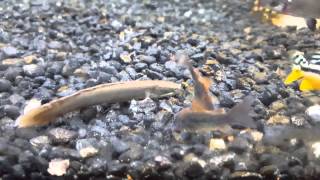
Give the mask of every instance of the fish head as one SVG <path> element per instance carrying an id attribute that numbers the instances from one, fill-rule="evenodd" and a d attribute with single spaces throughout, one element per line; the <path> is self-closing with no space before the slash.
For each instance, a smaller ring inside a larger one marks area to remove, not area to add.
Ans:
<path id="1" fill-rule="evenodd" d="M 300 66 L 294 65 L 291 72 L 290 73 L 285 80 L 284 83 L 286 85 L 292 84 L 294 82 L 302 78 L 303 78 L 304 74 L 303 75 L 303 71 L 302 71 Z"/>

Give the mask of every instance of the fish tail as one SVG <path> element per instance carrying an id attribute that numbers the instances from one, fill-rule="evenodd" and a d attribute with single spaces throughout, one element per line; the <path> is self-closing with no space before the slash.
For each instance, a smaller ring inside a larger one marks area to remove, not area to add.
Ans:
<path id="1" fill-rule="evenodd" d="M 299 89 L 302 91 L 307 91 L 314 90 L 315 89 L 312 84 L 309 80 L 303 79 L 300 84 Z"/>
<path id="2" fill-rule="evenodd" d="M 234 106 L 228 113 L 228 119 L 230 119 L 231 123 L 231 124 L 235 124 L 240 125 L 246 127 L 252 128 L 256 128 L 256 124 L 253 119 L 249 116 L 249 113 L 251 109 L 251 106 L 255 100 L 254 97 L 249 95 L 250 96 L 246 96 L 242 102 Z"/>

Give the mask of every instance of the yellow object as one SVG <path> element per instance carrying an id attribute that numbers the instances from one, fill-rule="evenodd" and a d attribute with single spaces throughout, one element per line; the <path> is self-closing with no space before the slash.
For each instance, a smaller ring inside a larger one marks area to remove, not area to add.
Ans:
<path id="1" fill-rule="evenodd" d="M 302 71 L 300 67 L 296 66 L 295 65 L 292 69 L 291 73 L 288 75 L 284 82 L 286 86 L 287 85 L 291 84 L 294 82 L 301 79 L 301 82 L 299 88 L 301 91 L 305 91 L 320 90 L 320 75 L 316 73 Z"/>
<path id="2" fill-rule="evenodd" d="M 260 13 L 261 15 L 262 21 L 271 23 L 272 24 L 279 27 L 296 26 L 297 28 L 298 29 L 305 28 L 309 27 L 307 25 L 304 17 L 300 17 L 292 15 L 284 14 L 271 9 L 271 8 L 265 6 L 261 6 L 260 4 L 260 0 L 256 0 L 254 3 L 252 10 L 253 12 Z M 316 28 L 319 29 L 320 27 L 320 19 L 317 18 Z"/>

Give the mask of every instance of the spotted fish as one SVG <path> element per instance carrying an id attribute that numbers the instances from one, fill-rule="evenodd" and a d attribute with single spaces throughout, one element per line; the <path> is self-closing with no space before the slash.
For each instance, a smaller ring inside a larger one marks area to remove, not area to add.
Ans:
<path id="1" fill-rule="evenodd" d="M 287 86 L 288 85 L 298 80 L 302 80 L 301 81 L 299 88 L 301 91 L 305 91 L 320 90 L 320 54 L 317 52 L 310 55 L 308 59 L 306 58 L 302 52 L 295 52 L 290 55 L 290 59 L 291 59 L 293 63 L 292 70 L 285 80 L 284 82 Z"/>

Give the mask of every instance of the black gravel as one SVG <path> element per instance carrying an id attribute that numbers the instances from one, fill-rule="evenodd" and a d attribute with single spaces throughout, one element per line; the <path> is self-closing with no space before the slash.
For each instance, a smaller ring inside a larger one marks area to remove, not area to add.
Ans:
<path id="1" fill-rule="evenodd" d="M 267 143 L 252 136 L 253 130 L 245 132 L 235 128 L 227 134 L 220 130 L 209 132 L 173 132 L 171 128 L 175 113 L 190 105 L 191 92 L 186 88 L 185 95 L 157 100 L 148 99 L 118 104 L 105 104 L 86 108 L 62 117 L 58 121 L 42 127 L 22 129 L 15 129 L 15 120 L 22 112 L 28 100 L 37 99 L 44 103 L 56 98 L 68 95 L 78 90 L 103 83 L 147 79 L 159 79 L 192 85 L 188 71 L 169 59 L 176 53 L 182 51 L 189 55 L 202 74 L 214 80 L 211 90 L 219 99 L 221 107 L 230 108 L 240 101 L 247 93 L 257 97 L 252 115 L 259 125 L 260 133 L 277 122 L 269 123 L 274 116 L 280 115 L 289 119 L 291 123 L 309 128 L 310 124 L 304 112 L 311 101 L 298 91 L 297 84 L 287 87 L 282 83 L 283 77 L 278 72 L 288 73 L 290 66 L 287 57 L 287 50 L 309 51 L 318 49 L 320 35 L 305 29 L 297 30 L 291 27 L 281 29 L 262 22 L 250 12 L 253 0 L 236 1 L 232 0 L 173 1 L 125 0 L 29 1 L 1 0 L 0 5 L 0 174 L 0 179 L 53 179 L 47 170 L 51 160 L 58 158 L 70 160 L 69 167 L 62 178 L 69 179 L 234 179 L 318 179 L 320 175 L 320 161 L 314 154 L 309 141 L 300 140 L 276 141 L 281 132 Z M 213 137 L 225 141 L 225 146 L 217 149 L 208 146 Z M 79 153 L 88 146 L 97 152 L 87 156 Z"/>

